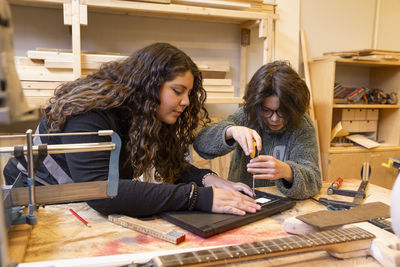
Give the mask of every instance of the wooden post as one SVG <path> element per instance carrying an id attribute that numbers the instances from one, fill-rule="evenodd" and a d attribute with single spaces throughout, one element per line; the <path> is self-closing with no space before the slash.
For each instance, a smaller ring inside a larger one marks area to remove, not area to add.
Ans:
<path id="1" fill-rule="evenodd" d="M 247 69 L 248 71 L 247 64 L 248 64 L 247 57 L 247 49 L 250 44 L 250 34 L 251 30 L 247 28 L 242 28 L 241 31 L 241 36 L 240 57 L 240 80 L 239 97 L 243 97 L 247 83 Z"/>
<path id="2" fill-rule="evenodd" d="M 274 17 L 275 16 L 271 15 L 266 19 L 261 20 L 259 27 L 259 38 L 263 38 L 264 39 L 263 56 L 263 64 L 270 63 L 273 59 L 274 36 L 275 35 L 274 28 Z"/>
<path id="3" fill-rule="evenodd" d="M 81 9 L 80 0 L 71 0 L 71 15 L 72 37 L 72 42 L 73 64 L 73 75 L 74 79 L 80 78 L 82 73 L 81 68 L 82 64 L 81 63 L 81 38 L 80 33 L 81 19 L 81 15 L 83 17 L 82 21 L 85 21 L 87 25 L 87 13 L 82 15 L 80 11 L 87 12 L 87 9 Z M 66 10 L 64 13 L 64 21 L 66 21 Z M 64 11 L 68 6 L 69 5 L 64 5 Z"/>
<path id="4" fill-rule="evenodd" d="M 317 141 L 319 160 L 319 166 L 322 176 L 322 164 L 321 153 L 319 137 L 318 126 L 318 122 L 317 122 L 314 110 L 314 106 L 312 94 L 312 88 L 310 74 L 309 69 L 308 48 L 306 40 L 305 33 L 303 29 L 301 29 L 300 32 L 301 45 L 304 70 L 305 81 L 310 93 L 310 103 L 309 114 L 313 122 L 315 128 L 315 132 Z"/>

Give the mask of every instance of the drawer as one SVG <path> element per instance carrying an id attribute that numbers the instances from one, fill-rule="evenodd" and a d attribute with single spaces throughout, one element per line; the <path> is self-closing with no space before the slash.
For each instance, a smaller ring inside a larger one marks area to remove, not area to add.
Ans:
<path id="1" fill-rule="evenodd" d="M 341 120 L 351 121 L 358 120 L 366 120 L 367 118 L 367 109 L 358 109 L 354 108 L 352 109 L 342 109 Z M 373 114 L 372 113 L 373 113 L 377 111 L 377 109 L 370 109 L 375 111 L 371 113 L 371 115 L 371 121 L 373 117 L 377 115 Z"/>
<path id="2" fill-rule="evenodd" d="M 342 127 L 347 131 L 351 133 L 357 132 L 355 133 L 362 132 L 376 132 L 377 130 L 378 121 L 374 120 L 353 120 L 345 121 L 346 120 L 342 121 Z"/>
<path id="3" fill-rule="evenodd" d="M 361 132 L 360 130 L 359 121 L 353 120 L 343 120 L 342 123 L 342 127 L 348 132 Z"/>
<path id="4" fill-rule="evenodd" d="M 378 121 L 376 120 L 367 120 L 365 121 L 359 121 L 359 128 L 361 132 L 375 132 L 377 131 L 377 127 Z"/>
<path id="5" fill-rule="evenodd" d="M 367 116 L 367 109 L 354 109 L 354 120 L 366 120 Z"/>
<path id="6" fill-rule="evenodd" d="M 377 121 L 379 117 L 379 109 L 367 109 L 367 114 L 366 119 L 369 120 L 375 120 Z"/>
<path id="7" fill-rule="evenodd" d="M 354 114 L 355 110 L 356 109 L 342 109 L 342 113 L 341 120 L 345 120 L 347 121 L 354 120 L 355 116 Z"/>

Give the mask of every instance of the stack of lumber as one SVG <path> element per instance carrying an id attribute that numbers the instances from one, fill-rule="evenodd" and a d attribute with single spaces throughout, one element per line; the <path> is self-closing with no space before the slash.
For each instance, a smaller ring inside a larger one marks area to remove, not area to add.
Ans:
<path id="1" fill-rule="evenodd" d="M 207 92 L 207 98 L 211 98 L 216 97 L 214 98 L 221 97 L 234 97 L 234 87 L 232 84 L 232 80 L 230 79 L 204 79 L 203 82 L 203 86 Z"/>
<path id="2" fill-rule="evenodd" d="M 36 106 L 41 106 L 46 105 L 48 100 L 54 94 L 54 89 L 64 82 L 70 81 L 74 80 L 73 71 L 73 54 L 69 50 L 47 49 L 39 49 L 37 50 L 31 50 L 27 51 L 27 57 L 15 57 L 16 68 L 26 97 L 31 105 Z M 203 75 L 205 88 L 208 92 L 208 97 L 234 97 L 234 88 L 230 79 L 225 79 L 226 74 L 230 68 L 228 60 L 215 60 L 211 61 L 195 61 Z M 102 53 L 84 52 L 81 57 L 82 73 L 82 77 L 86 76 L 100 67 L 104 63 L 111 61 L 125 59 L 128 55 L 112 53 Z"/>

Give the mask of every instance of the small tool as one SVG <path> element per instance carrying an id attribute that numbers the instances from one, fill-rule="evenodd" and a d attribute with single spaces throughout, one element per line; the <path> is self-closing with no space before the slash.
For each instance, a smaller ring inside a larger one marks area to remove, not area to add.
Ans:
<path id="1" fill-rule="evenodd" d="M 365 197 L 365 191 L 369 181 L 369 178 L 371 174 L 371 168 L 369 162 L 364 162 L 361 171 L 361 175 L 362 181 L 357 191 L 359 194 L 356 195 L 353 200 L 353 204 L 354 204 L 358 205 L 362 203 L 362 201 Z"/>
<path id="2" fill-rule="evenodd" d="M 257 144 L 254 140 L 252 144 L 253 148 L 253 152 L 250 155 L 250 156 L 252 159 L 258 156 L 259 154 L 259 152 L 257 148 Z M 253 196 L 255 196 L 255 184 L 254 175 L 253 178 L 253 183 L 252 188 Z M 256 174 L 254 173 L 253 173 L 251 174 Z"/>
<path id="3" fill-rule="evenodd" d="M 343 209 L 341 208 L 349 209 L 356 206 L 360 205 L 365 197 L 366 196 L 365 191 L 368 184 L 371 172 L 371 168 L 369 162 L 364 162 L 361 171 L 361 176 L 362 180 L 359 187 L 357 191 L 353 190 L 344 190 L 334 188 L 334 183 L 336 188 L 338 188 L 342 181 L 338 184 L 340 177 L 334 181 L 327 191 L 329 195 L 333 194 L 337 194 L 347 196 L 354 197 L 353 201 L 351 202 L 334 200 L 330 200 L 326 198 L 319 198 L 318 201 L 323 204 L 332 208 Z"/>
<path id="4" fill-rule="evenodd" d="M 327 191 L 328 195 L 329 195 L 333 194 L 333 190 L 336 189 L 338 189 L 343 181 L 344 180 L 340 177 L 339 177 L 333 182 L 332 183 L 330 187 L 329 187 Z"/>
<path id="5" fill-rule="evenodd" d="M 340 186 L 343 181 L 344 180 L 340 177 L 338 177 L 331 185 L 327 190 L 327 194 L 330 195 L 334 194 L 346 196 L 353 197 L 360 195 L 364 198 L 365 198 L 365 193 L 356 191 L 355 190 L 351 190 L 339 189 Z"/>

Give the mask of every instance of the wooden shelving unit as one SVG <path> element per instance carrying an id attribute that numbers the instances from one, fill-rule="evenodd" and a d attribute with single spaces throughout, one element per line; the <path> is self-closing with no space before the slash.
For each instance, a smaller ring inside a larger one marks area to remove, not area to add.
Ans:
<path id="1" fill-rule="evenodd" d="M 275 13 L 275 4 L 262 4 L 262 10 L 258 11 L 250 10 L 242 10 L 226 8 L 221 8 L 197 6 L 193 6 L 184 4 L 164 3 L 158 3 L 134 1 L 108 0 L 8 0 L 11 5 L 17 5 L 64 9 L 64 22 L 69 21 L 72 29 L 73 77 L 77 78 L 82 76 L 81 38 L 80 25 L 87 23 L 87 12 L 91 11 L 107 13 L 114 13 L 126 15 L 134 15 L 154 17 L 170 17 L 175 19 L 213 21 L 240 24 L 242 29 L 250 29 L 258 26 L 259 38 L 263 38 L 263 64 L 271 61 L 273 53 L 274 33 L 273 26 L 274 22 L 277 17 Z M 241 95 L 243 95 L 245 86 L 247 82 L 247 50 L 248 44 L 243 39 L 240 48 L 240 83 L 239 94 L 235 97 L 217 97 L 207 99 L 207 103 L 214 104 L 233 104 L 242 103 Z"/>
<path id="2" fill-rule="evenodd" d="M 400 63 L 396 61 L 365 61 L 331 57 L 322 59 L 317 59 L 310 62 L 311 79 L 316 117 L 318 121 L 323 178 L 331 180 L 338 177 L 347 178 L 360 178 L 362 162 L 368 161 L 371 165 L 371 182 L 388 188 L 392 187 L 397 175 L 396 171 L 382 167 L 381 164 L 388 161 L 389 157 L 400 155 L 400 105 L 382 104 L 335 104 L 333 99 L 335 82 L 338 82 L 347 87 L 365 87 L 382 89 L 385 93 L 396 92 L 400 97 Z M 347 147 L 331 147 L 331 131 L 338 121 L 342 120 L 343 110 L 378 110 L 377 126 L 375 134 L 376 140 L 382 144 L 374 149 L 367 149 L 359 146 Z"/>

